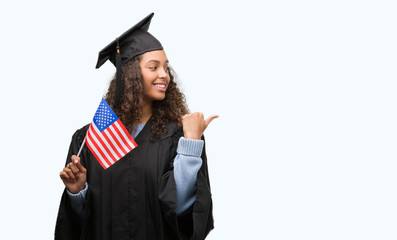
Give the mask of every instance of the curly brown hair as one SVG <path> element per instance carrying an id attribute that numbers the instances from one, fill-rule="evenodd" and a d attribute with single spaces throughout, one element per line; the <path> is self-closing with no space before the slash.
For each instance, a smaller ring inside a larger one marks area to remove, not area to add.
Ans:
<path id="1" fill-rule="evenodd" d="M 134 125 L 139 123 L 142 112 L 142 106 L 144 94 L 144 83 L 141 71 L 140 64 L 141 56 L 138 56 L 122 66 L 122 72 L 121 77 L 122 81 L 122 85 L 119 105 L 114 111 L 127 129 L 132 129 Z M 170 80 L 165 97 L 162 101 L 157 101 L 153 102 L 152 124 L 151 131 L 151 142 L 159 138 L 163 134 L 168 134 L 167 123 L 174 121 L 177 123 L 178 127 L 181 127 L 181 117 L 189 112 L 184 95 L 179 89 L 174 79 L 173 70 L 169 70 Z M 105 99 L 112 108 L 114 107 L 114 99 L 116 92 L 116 74 L 111 81 L 107 92 L 105 95 Z"/>

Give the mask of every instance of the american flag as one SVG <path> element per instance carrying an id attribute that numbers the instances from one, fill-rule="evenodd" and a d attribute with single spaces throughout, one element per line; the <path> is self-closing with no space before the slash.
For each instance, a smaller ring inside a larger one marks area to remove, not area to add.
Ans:
<path id="1" fill-rule="evenodd" d="M 130 151 L 138 145 L 135 142 L 120 120 L 105 100 L 103 97 L 102 100 L 96 112 L 92 122 L 86 134 L 85 141 L 88 147 L 104 169 L 106 169 L 116 162 Z"/>

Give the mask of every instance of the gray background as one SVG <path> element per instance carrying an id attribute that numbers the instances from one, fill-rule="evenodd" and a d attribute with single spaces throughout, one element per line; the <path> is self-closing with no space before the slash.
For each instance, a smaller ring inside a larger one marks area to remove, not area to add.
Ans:
<path id="1" fill-rule="evenodd" d="M 206 131 L 207 149 L 214 204 L 215 229 L 207 239 L 396 239 L 397 210 L 396 173 L 397 116 L 395 107 L 397 98 L 396 67 L 397 60 L 396 1 L 206 1 L 36 1 L 20 1 L 0 2 L 1 102 L 1 169 L 0 230 L 5 239 L 52 239 L 63 184 L 58 175 L 64 164 L 71 137 L 75 130 L 90 122 L 115 70 L 109 62 L 98 70 L 94 69 L 99 50 L 150 12 L 155 12 L 150 30 L 163 44 L 170 62 L 177 72 L 191 111 L 201 111 L 207 116 L 216 113 L 220 115 Z"/>

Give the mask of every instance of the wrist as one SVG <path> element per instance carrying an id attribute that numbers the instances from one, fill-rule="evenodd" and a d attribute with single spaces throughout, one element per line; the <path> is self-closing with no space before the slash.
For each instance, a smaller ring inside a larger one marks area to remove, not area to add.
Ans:
<path id="1" fill-rule="evenodd" d="M 201 140 L 201 138 L 199 137 L 185 137 L 186 139 L 197 140 Z"/>
<path id="2" fill-rule="evenodd" d="M 184 138 L 187 139 L 201 140 L 201 135 L 199 136 L 196 134 L 190 134 L 186 133 L 188 134 L 184 134 Z"/>
<path id="3" fill-rule="evenodd" d="M 71 194 L 77 194 L 86 188 L 86 183 L 81 184 L 83 185 L 78 186 L 75 188 L 71 189 L 67 188 L 68 190 Z"/>
<path id="4" fill-rule="evenodd" d="M 182 136 L 179 140 L 177 149 L 177 153 L 180 154 L 190 156 L 199 157 L 201 156 L 204 144 L 204 141 L 200 139 L 201 140 L 191 139 L 187 139 L 183 137 Z"/>
<path id="5" fill-rule="evenodd" d="M 81 190 L 76 193 L 74 193 L 70 192 L 68 188 L 66 188 L 66 191 L 70 198 L 75 199 L 83 197 L 83 198 L 85 197 L 88 190 L 88 185 L 86 182 L 85 185 L 84 189 Z"/>

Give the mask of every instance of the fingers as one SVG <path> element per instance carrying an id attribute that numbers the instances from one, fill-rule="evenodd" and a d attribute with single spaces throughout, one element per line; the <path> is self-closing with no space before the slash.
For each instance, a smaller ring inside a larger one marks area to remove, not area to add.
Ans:
<path id="1" fill-rule="evenodd" d="M 71 159 L 73 160 L 60 172 L 60 176 L 63 181 L 75 181 L 78 177 L 79 173 L 81 173 L 85 174 L 87 170 L 84 167 L 80 162 L 80 158 L 74 155 L 72 155 Z"/>
<path id="2" fill-rule="evenodd" d="M 80 162 L 79 161 L 79 158 L 77 156 L 73 155 L 71 157 L 71 162 L 68 164 L 67 164 L 66 168 L 69 168 L 75 176 L 76 175 L 79 173 L 79 170 L 77 166 L 76 167 L 76 163 Z"/>
<path id="3" fill-rule="evenodd" d="M 83 167 L 85 166 L 82 166 L 80 162 L 77 164 L 77 168 L 78 168 L 80 172 L 85 173 L 86 173 L 87 170 Z"/>
<path id="4" fill-rule="evenodd" d="M 79 157 L 77 163 L 75 163 L 76 168 L 77 166 L 78 171 L 82 173 L 86 173 L 87 170 L 86 169 L 80 162 L 80 158 Z"/>
<path id="5" fill-rule="evenodd" d="M 66 172 L 62 171 L 60 173 L 60 178 L 65 181 L 66 180 L 70 179 L 69 178 L 68 174 Z"/>
<path id="6" fill-rule="evenodd" d="M 206 127 L 210 124 L 212 120 L 219 117 L 219 115 L 212 115 L 206 119 L 205 122 Z"/>
<path id="7" fill-rule="evenodd" d="M 81 165 L 80 158 L 74 155 L 72 155 L 72 162 L 70 163 L 69 162 L 68 167 L 73 171 L 73 173 L 77 174 L 79 172 L 86 173 L 86 170 L 82 164 Z M 71 165 L 69 167 L 69 163 Z"/>
<path id="8" fill-rule="evenodd" d="M 208 119 L 204 120 L 204 114 L 200 112 L 194 112 L 196 113 L 187 114 L 182 117 L 182 121 L 183 127 L 184 137 L 188 139 L 195 139 L 200 140 L 202 135 L 209 124 L 212 120 L 219 117 L 218 115 L 211 115 Z"/>
<path id="9" fill-rule="evenodd" d="M 76 164 L 77 163 L 80 161 L 80 158 L 74 155 L 71 156 L 72 163 Z"/>
<path id="10" fill-rule="evenodd" d="M 219 117 L 219 115 L 212 115 L 206 119 L 204 121 L 204 114 L 200 112 L 194 112 L 196 113 L 187 114 L 182 117 L 182 121 L 183 123 L 189 121 L 194 121 L 194 124 L 203 124 L 204 122 L 205 128 L 210 124 L 212 120 Z"/>
<path id="11" fill-rule="evenodd" d="M 76 157 L 78 156 L 73 155 L 71 158 L 72 161 L 67 164 L 65 168 L 64 167 L 60 173 L 60 177 L 64 184 L 67 189 L 72 193 L 77 193 L 83 189 L 86 181 L 86 175 L 87 171 L 84 167 L 80 162 L 80 158 Z"/>
<path id="12" fill-rule="evenodd" d="M 74 180 L 76 179 L 75 175 L 70 168 L 66 167 L 61 171 L 60 175 L 61 179 L 70 180 Z"/>
<path id="13" fill-rule="evenodd" d="M 67 166 L 67 168 L 69 168 L 73 173 L 74 174 L 76 175 L 79 171 L 79 170 L 75 164 L 71 163 L 70 162 Z"/>

